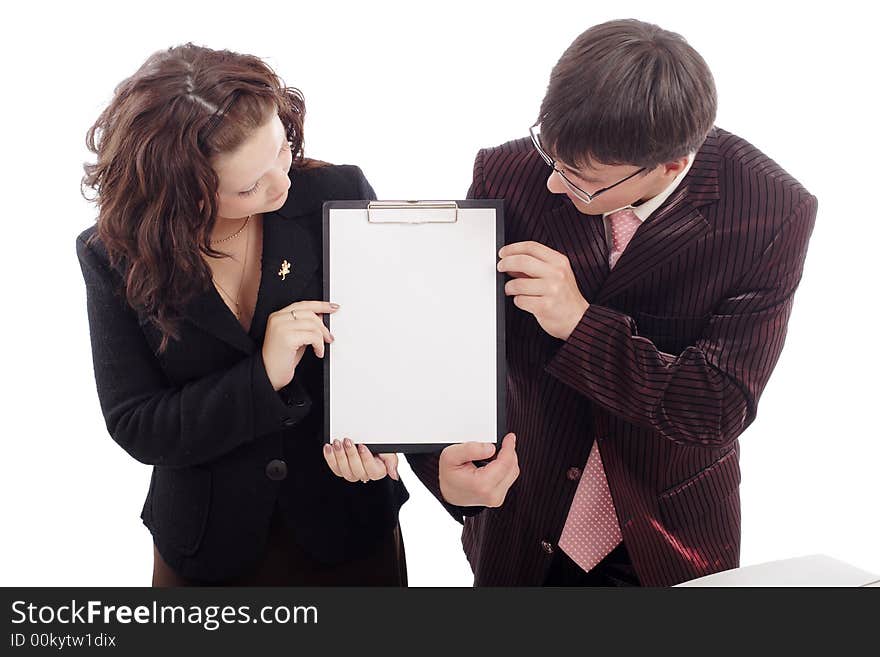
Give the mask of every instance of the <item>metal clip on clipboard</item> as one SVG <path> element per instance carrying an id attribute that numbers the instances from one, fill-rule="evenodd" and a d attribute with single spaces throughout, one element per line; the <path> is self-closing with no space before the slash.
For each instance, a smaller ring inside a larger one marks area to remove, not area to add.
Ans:
<path id="1" fill-rule="evenodd" d="M 435 223 L 456 223 L 458 219 L 458 204 L 453 201 L 372 201 L 367 204 L 368 223 L 414 224 Z"/>

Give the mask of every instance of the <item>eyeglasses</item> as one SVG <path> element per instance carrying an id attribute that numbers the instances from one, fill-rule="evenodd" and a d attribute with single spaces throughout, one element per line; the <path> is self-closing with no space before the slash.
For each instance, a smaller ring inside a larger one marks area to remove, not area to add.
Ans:
<path id="1" fill-rule="evenodd" d="M 629 180 L 647 169 L 647 167 L 643 167 L 615 183 L 611 185 L 590 193 L 582 189 L 568 178 L 557 166 L 556 162 L 546 151 L 541 144 L 540 139 L 540 123 L 532 126 L 529 130 L 532 141 L 534 146 L 544 160 L 560 178 L 567 188 L 580 200 L 584 203 L 588 204 L 593 201 L 596 197 Z"/>

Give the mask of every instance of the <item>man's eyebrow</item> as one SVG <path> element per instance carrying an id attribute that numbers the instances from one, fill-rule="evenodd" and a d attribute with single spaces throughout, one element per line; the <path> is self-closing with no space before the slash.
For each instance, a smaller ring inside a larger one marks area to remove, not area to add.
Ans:
<path id="1" fill-rule="evenodd" d="M 590 175 L 585 174 L 579 170 L 572 167 L 563 163 L 559 163 L 567 170 L 573 174 L 584 180 L 588 182 L 597 183 L 601 180 Z"/>

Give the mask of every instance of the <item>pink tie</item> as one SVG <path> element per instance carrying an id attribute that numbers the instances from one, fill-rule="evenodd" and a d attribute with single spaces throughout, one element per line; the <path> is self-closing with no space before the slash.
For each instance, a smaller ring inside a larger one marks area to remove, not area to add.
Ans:
<path id="1" fill-rule="evenodd" d="M 609 265 L 613 269 L 624 250 L 641 224 L 640 220 L 631 209 L 623 209 L 610 214 L 608 216 L 611 222 L 612 246 L 609 256 Z"/>
<path id="2" fill-rule="evenodd" d="M 570 508 L 558 545 L 585 571 L 590 571 L 621 542 L 622 538 L 597 442 L 595 440 Z M 609 265 L 613 269 L 621 255 L 641 224 L 640 220 L 630 208 L 610 213 L 612 240 L 612 245 L 609 257 Z"/>
<path id="3" fill-rule="evenodd" d="M 568 514 L 558 546 L 565 551 L 583 570 L 588 572 L 618 545 L 622 538 L 596 440 L 593 445 Z"/>

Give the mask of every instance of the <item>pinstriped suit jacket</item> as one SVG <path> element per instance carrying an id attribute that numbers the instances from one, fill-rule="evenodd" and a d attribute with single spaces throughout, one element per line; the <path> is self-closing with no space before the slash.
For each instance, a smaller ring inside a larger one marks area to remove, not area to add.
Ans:
<path id="1" fill-rule="evenodd" d="M 532 316 L 507 303 L 508 428 L 516 434 L 521 473 L 500 509 L 446 507 L 464 524 L 462 541 L 478 585 L 542 584 L 593 441 L 597 439 L 624 541 L 644 585 L 668 585 L 738 566 L 740 546 L 739 436 L 755 418 L 758 401 L 780 353 L 817 209 L 816 199 L 772 160 L 740 138 L 716 127 L 708 136 L 682 184 L 638 230 L 614 269 L 609 271 L 603 218 L 580 214 L 565 196 L 550 194 L 545 185 L 549 170 L 526 138 L 478 152 L 469 197 L 505 199 L 507 243 L 535 240 L 567 255 L 581 292 L 591 305 L 567 342 L 546 335 Z M 418 476 L 438 495 L 436 458 L 410 459 Z"/>

